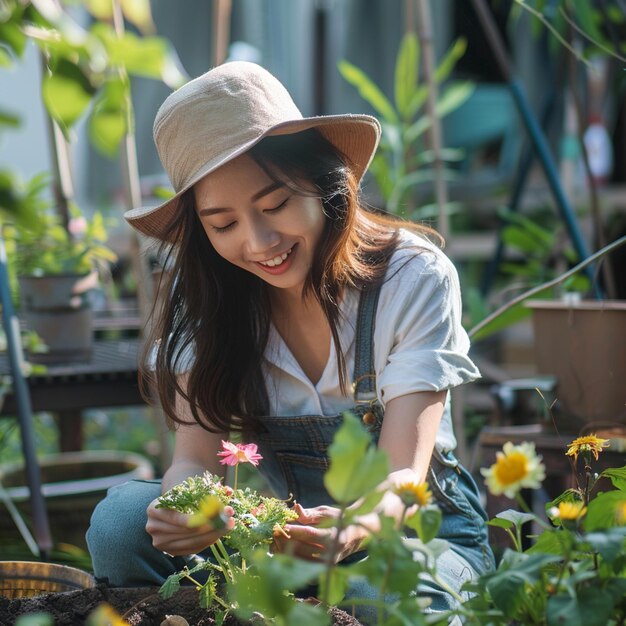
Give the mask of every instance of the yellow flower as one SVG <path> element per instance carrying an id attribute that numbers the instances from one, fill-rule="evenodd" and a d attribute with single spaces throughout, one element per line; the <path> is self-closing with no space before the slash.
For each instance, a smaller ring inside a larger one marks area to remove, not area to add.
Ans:
<path id="1" fill-rule="evenodd" d="M 622 501 L 616 506 L 615 515 L 617 523 L 621 525 L 626 525 L 626 501 Z"/>
<path id="2" fill-rule="evenodd" d="M 503 451 L 497 453 L 495 463 L 488 469 L 482 468 L 481 472 L 484 477 L 487 487 L 492 494 L 497 496 L 503 494 L 509 498 L 513 498 L 523 488 L 529 488 L 536 489 L 540 487 L 542 481 L 545 477 L 545 468 L 541 461 L 541 456 L 536 455 L 534 443 L 524 442 L 517 446 L 508 441 L 503 447 Z"/>
<path id="3" fill-rule="evenodd" d="M 578 519 L 585 515 L 587 508 L 582 501 L 562 501 L 556 506 L 549 510 L 550 517 L 564 521 L 573 521 Z"/>
<path id="4" fill-rule="evenodd" d="M 579 454 L 582 454 L 585 458 L 589 458 L 589 453 L 593 454 L 595 460 L 598 460 L 598 456 L 602 449 L 609 446 L 609 440 L 605 439 L 599 438 L 593 434 L 577 438 L 570 443 L 566 455 L 574 457 L 574 461 L 577 461 Z"/>
<path id="5" fill-rule="evenodd" d="M 200 503 L 196 513 L 192 514 L 188 522 L 188 527 L 193 528 L 201 526 L 218 520 L 223 510 L 223 506 L 221 501 L 215 496 L 208 494 Z"/>
<path id="6" fill-rule="evenodd" d="M 432 494 L 426 482 L 421 483 L 407 482 L 399 484 L 394 490 L 394 493 L 399 496 L 405 506 L 412 506 L 416 504 L 422 507 L 426 506 L 432 502 Z"/>

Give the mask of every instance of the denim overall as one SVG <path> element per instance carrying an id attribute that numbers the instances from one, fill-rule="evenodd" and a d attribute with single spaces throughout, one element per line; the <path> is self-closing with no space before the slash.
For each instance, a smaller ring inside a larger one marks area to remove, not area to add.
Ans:
<path id="1" fill-rule="evenodd" d="M 286 416 L 266 416 L 261 419 L 265 430 L 250 437 L 258 446 L 263 459 L 259 469 L 277 497 L 284 499 L 291 497 L 305 508 L 334 503 L 324 487 L 323 477 L 329 466 L 327 451 L 344 418 L 342 414 L 330 416 L 310 415 Z M 493 555 L 488 545 L 486 515 L 482 508 L 477 488 L 471 476 L 459 463 L 452 452 L 435 450 L 428 471 L 427 481 L 444 517 L 438 537 L 450 542 L 450 551 L 441 556 L 437 564 L 441 576 L 454 588 L 459 590 L 463 582 L 494 567 Z M 378 442 L 383 419 L 383 409 L 377 399 L 373 351 L 374 326 L 380 287 L 361 292 L 357 318 L 354 374 L 353 381 L 354 406 L 350 411 L 360 418 L 370 433 L 374 443 Z M 431 610 L 444 610 L 452 606 L 452 598 L 433 583 L 416 581 L 416 593 L 432 597 Z M 360 583 L 348 595 L 373 598 L 376 590 L 368 589 L 367 583 Z M 350 562 L 367 556 L 364 552 L 349 557 Z M 357 609 L 357 617 L 367 622 L 367 616 Z"/>
<path id="2" fill-rule="evenodd" d="M 96 577 L 116 586 L 160 585 L 167 576 L 181 569 L 188 561 L 182 557 L 171 557 L 154 548 L 145 527 L 147 505 L 160 494 L 160 481 L 135 481 L 112 488 L 94 512 L 87 538 Z M 261 419 L 266 431 L 249 436 L 259 447 L 263 460 L 259 468 L 277 497 L 286 499 L 291 496 L 305 508 L 333 503 L 323 484 L 323 476 L 328 467 L 327 450 L 343 420 L 343 416 L 304 415 L 300 416 L 268 416 Z M 438 558 L 437 565 L 439 576 L 458 591 L 464 582 L 494 567 L 493 556 L 487 542 L 486 516 L 481 506 L 475 482 L 451 452 L 442 452 L 435 450 L 426 479 L 444 516 L 438 536 L 450 542 L 450 549 Z M 380 288 L 362 292 L 357 316 L 356 349 L 353 390 L 355 405 L 352 412 L 360 418 L 371 434 L 373 442 L 378 442 L 384 412 L 377 399 L 372 349 L 375 317 Z M 454 605 L 452 597 L 433 582 L 416 580 L 416 594 L 431 596 L 430 611 L 444 610 Z M 364 581 L 357 581 L 349 590 L 347 597 L 374 598 L 377 592 Z M 355 616 L 366 624 L 376 613 L 357 609 Z M 350 561 L 366 557 L 366 552 L 348 556 Z M 120 520 L 124 520 L 124 527 L 120 528 Z"/>

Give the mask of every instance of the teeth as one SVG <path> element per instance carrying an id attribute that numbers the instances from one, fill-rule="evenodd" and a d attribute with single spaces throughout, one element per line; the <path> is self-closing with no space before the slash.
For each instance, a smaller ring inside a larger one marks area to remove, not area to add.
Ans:
<path id="1" fill-rule="evenodd" d="M 260 262 L 261 264 L 266 266 L 273 267 L 281 265 L 291 252 L 291 248 L 288 251 L 271 259 L 267 261 Z"/>

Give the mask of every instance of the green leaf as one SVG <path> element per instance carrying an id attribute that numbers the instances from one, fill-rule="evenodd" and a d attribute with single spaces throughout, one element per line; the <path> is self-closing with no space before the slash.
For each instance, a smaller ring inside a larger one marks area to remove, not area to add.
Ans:
<path id="1" fill-rule="evenodd" d="M 405 130 L 404 135 L 404 139 L 406 143 L 410 144 L 417 140 L 423 133 L 431 127 L 432 123 L 430 116 L 424 115 L 415 122 Z"/>
<path id="2" fill-rule="evenodd" d="M 362 98 L 367 102 L 382 116 L 384 120 L 392 124 L 398 124 L 399 120 L 398 116 L 391 103 L 376 84 L 360 69 L 347 61 L 343 60 L 338 63 L 339 71 L 345 80 L 356 88 Z"/>
<path id="3" fill-rule="evenodd" d="M 626 506 L 626 492 L 619 490 L 600 494 L 589 502 L 587 514 L 583 520 L 583 528 L 588 532 L 606 529 L 624 524 L 621 513 Z"/>
<path id="4" fill-rule="evenodd" d="M 124 16 L 142 32 L 145 34 L 154 32 L 155 28 L 152 17 L 151 10 L 150 0 L 121 0 L 121 6 Z"/>
<path id="5" fill-rule="evenodd" d="M 537 519 L 535 515 L 518 511 L 513 509 L 507 509 L 507 510 L 500 512 L 493 521 L 498 520 L 503 520 L 511 523 L 515 527 L 520 527 L 524 524 L 528 522 L 533 521 Z M 501 526 L 504 528 L 506 526 Z"/>
<path id="6" fill-rule="evenodd" d="M 610 479 L 614 487 L 619 490 L 626 491 L 626 466 L 619 468 L 610 468 L 606 469 L 601 472 L 600 476 L 607 477 Z"/>
<path id="7" fill-rule="evenodd" d="M 343 505 L 348 505 L 365 496 L 385 479 L 388 473 L 388 460 L 385 452 L 376 448 L 373 444 L 370 434 L 365 430 L 360 420 L 350 413 L 344 413 L 344 422 L 337 432 L 331 445 L 328 450 L 330 461 L 330 466 L 324 477 L 324 484 L 328 492 L 334 501 Z"/>
<path id="8" fill-rule="evenodd" d="M 478 331 L 470 330 L 470 335 L 474 341 L 485 338 L 497 332 L 530 316 L 532 312 L 529 308 L 525 306 L 524 300 L 500 314 Z M 532 299 L 544 299 L 549 298 L 552 294 L 552 290 L 548 288 L 533 294 Z"/>
<path id="9" fill-rule="evenodd" d="M 525 551 L 526 554 L 535 554 L 540 553 L 545 554 L 562 555 L 570 552 L 574 545 L 575 541 L 571 532 L 559 529 L 552 530 L 544 530 L 537 538 L 532 546 Z"/>
<path id="10" fill-rule="evenodd" d="M 168 599 L 174 595 L 180 588 L 180 583 L 181 575 L 177 573 L 169 576 L 160 588 L 159 591 L 159 595 L 164 599 Z"/>
<path id="11" fill-rule="evenodd" d="M 572 5 L 573 15 L 585 34 L 597 43 L 603 45 L 607 44 L 611 46 L 604 36 L 597 23 L 594 14 L 592 3 L 587 0 L 572 0 Z"/>
<path id="12" fill-rule="evenodd" d="M 418 536 L 423 543 L 426 544 L 436 537 L 441 525 L 442 519 L 442 514 L 440 510 L 437 506 L 421 507 L 413 514 L 406 519 L 405 524 L 416 531 Z"/>
<path id="13" fill-rule="evenodd" d="M 415 32 L 408 32 L 403 38 L 401 42 L 397 57 L 395 69 L 395 79 L 394 83 L 396 107 L 401 117 L 406 120 L 410 119 L 411 115 L 410 106 L 417 87 L 417 80 L 419 68 L 419 44 Z"/>
<path id="14" fill-rule="evenodd" d="M 625 545 L 625 537 L 626 529 L 611 529 L 606 532 L 592 532 L 584 536 L 584 541 L 588 543 L 593 550 L 601 555 L 604 560 L 610 563 L 620 556 L 624 549 Z"/>
<path id="15" fill-rule="evenodd" d="M 569 626 L 605 626 L 609 623 L 613 607 L 613 603 L 611 595 L 605 591 L 594 586 L 594 588 L 584 588 L 576 596 L 562 595 L 549 598 L 546 609 L 547 626 L 561 626 L 565 623 Z"/>
<path id="16" fill-rule="evenodd" d="M 295 559 L 287 555 L 279 554 L 271 555 L 259 550 L 249 559 L 252 566 L 246 573 L 235 572 L 235 582 L 228 585 L 228 595 L 231 600 L 238 604 L 237 614 L 242 617 L 248 619 L 255 611 L 259 611 L 269 618 L 280 616 L 284 619 L 283 623 L 290 623 L 286 619 L 294 605 L 294 599 L 282 591 L 295 591 L 316 580 L 325 570 L 325 565 L 320 563 L 313 563 Z"/>
<path id="17" fill-rule="evenodd" d="M 11 56 L 8 52 L 4 47 L 0 46 L 0 67 L 5 68 L 10 68 L 13 64 L 13 60 Z"/>
<path id="18" fill-rule="evenodd" d="M 187 79 L 180 67 L 168 41 L 163 38 L 154 36 L 146 37 L 140 37 L 130 32 L 125 32 L 123 36 L 119 38 L 111 26 L 101 23 L 97 23 L 91 29 L 92 33 L 99 39 L 106 49 L 111 66 L 121 68 L 130 74 L 143 77 L 162 80 L 169 86 L 173 88 L 181 86 Z"/>
<path id="19" fill-rule="evenodd" d="M 373 511 L 380 502 L 384 496 L 384 491 L 372 491 L 365 496 L 356 507 L 345 510 L 344 524 L 350 524 L 355 517 L 364 515 Z"/>
<path id="20" fill-rule="evenodd" d="M 9 21 L 8 22 L 0 23 L 0 42 L 10 49 L 15 56 L 22 59 L 27 42 L 27 38 L 21 30 L 17 22 Z"/>
<path id="21" fill-rule="evenodd" d="M 438 82 L 442 82 L 448 78 L 459 59 L 464 55 L 467 48 L 467 40 L 463 37 L 459 37 L 448 50 L 438 65 L 435 71 L 435 80 Z"/>
<path id="22" fill-rule="evenodd" d="M 488 580 L 486 587 L 493 599 L 495 605 L 504 613 L 506 618 L 513 618 L 527 597 L 526 586 L 534 584 L 538 581 L 544 566 L 559 561 L 559 556 L 555 555 L 518 553 L 508 549 L 503 556 L 498 571 Z"/>
<path id="23" fill-rule="evenodd" d="M 116 155 L 118 148 L 128 129 L 128 104 L 130 95 L 129 91 L 130 87 L 129 83 L 118 78 L 109 78 L 104 85 L 94 103 L 94 108 L 89 120 L 89 137 L 95 148 L 105 156 L 112 158 Z"/>
<path id="24" fill-rule="evenodd" d="M 216 593 L 217 585 L 214 577 L 209 575 L 209 578 L 205 584 L 200 588 L 199 593 L 199 597 L 198 601 L 200 606 L 203 608 L 210 608 L 213 604 L 215 600 L 217 594 Z"/>
<path id="25" fill-rule="evenodd" d="M 288 623 L 300 626 L 329 626 L 331 622 L 331 616 L 323 610 L 321 605 L 316 606 L 302 602 L 295 602 L 291 610 L 288 615 Z"/>
<path id="26" fill-rule="evenodd" d="M 49 113 L 61 126 L 65 130 L 69 129 L 83 114 L 89 105 L 95 91 L 84 73 L 75 65 L 62 59 L 58 63 L 53 72 L 44 75 L 42 87 L 42 98 Z"/>
<path id="27" fill-rule="evenodd" d="M 16 115 L 13 114 L 6 111 L 0 111 L 0 127 L 16 128 L 20 126 L 20 118 Z"/>
<path id="28" fill-rule="evenodd" d="M 334 567 L 320 577 L 319 587 L 320 585 L 319 596 L 325 598 L 329 605 L 338 605 L 343 599 L 347 589 L 350 576 L 349 568 L 344 567 Z"/>
<path id="29" fill-rule="evenodd" d="M 475 89 L 475 84 L 470 81 L 455 82 L 444 89 L 437 101 L 435 108 L 436 115 L 441 119 L 462 105 L 471 96 Z"/>

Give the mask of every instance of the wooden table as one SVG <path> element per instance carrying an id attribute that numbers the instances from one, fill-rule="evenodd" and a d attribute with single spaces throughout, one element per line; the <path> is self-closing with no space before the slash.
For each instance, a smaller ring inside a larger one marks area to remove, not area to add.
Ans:
<path id="1" fill-rule="evenodd" d="M 27 379 L 33 412 L 46 411 L 56 413 L 58 420 L 61 451 L 81 450 L 83 444 L 82 423 L 82 411 L 86 409 L 112 407 L 143 405 L 144 401 L 140 395 L 137 380 L 140 339 L 131 338 L 111 341 L 96 340 L 91 360 L 80 363 L 48 365 L 45 373 L 31 376 Z M 16 416 L 17 410 L 14 396 L 10 394 L 5 397 L 0 416 Z M 6 354 L 0 353 L 0 376 L 10 374 Z"/>

